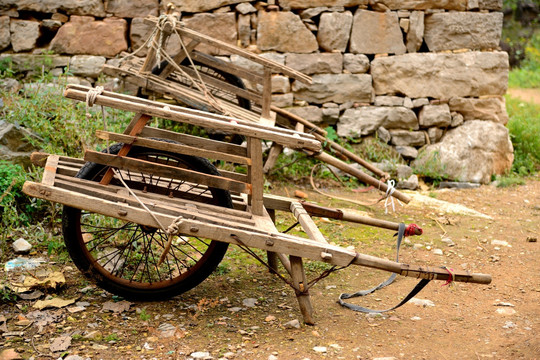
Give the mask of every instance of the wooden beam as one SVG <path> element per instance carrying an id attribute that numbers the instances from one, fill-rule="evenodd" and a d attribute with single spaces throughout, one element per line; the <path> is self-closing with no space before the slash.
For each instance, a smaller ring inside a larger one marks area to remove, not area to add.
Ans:
<path id="1" fill-rule="evenodd" d="M 277 160 L 283 149 L 283 146 L 277 143 L 273 143 L 269 151 L 268 156 L 264 165 L 263 170 L 264 173 L 268 173 L 274 166 Z"/>
<path id="2" fill-rule="evenodd" d="M 261 140 L 254 138 L 247 138 L 248 155 L 251 159 L 252 164 L 248 168 L 248 177 L 252 190 L 250 200 L 251 210 L 254 215 L 263 215 L 264 213 L 263 197 L 264 185 L 264 177 L 262 167 L 263 167 L 262 160 L 262 147 Z"/>
<path id="3" fill-rule="evenodd" d="M 173 57 L 174 62 L 178 65 L 182 63 L 182 62 L 195 48 L 200 42 L 197 40 L 191 40 L 189 44 L 185 48 L 187 49 L 181 48 L 180 52 Z M 176 70 L 176 68 L 173 64 L 167 63 L 167 64 L 158 75 L 159 77 L 163 78 L 167 78 L 170 74 Z"/>
<path id="4" fill-rule="evenodd" d="M 250 165 L 252 161 L 248 158 L 215 151 L 205 150 L 204 148 L 166 142 L 140 137 L 125 135 L 98 130 L 96 133 L 96 137 L 106 140 L 110 140 L 132 145 L 133 146 L 139 146 L 181 154 L 226 161 L 238 164 Z"/>
<path id="5" fill-rule="evenodd" d="M 42 179 L 42 183 L 45 185 L 50 185 L 50 186 L 54 185 L 55 179 L 56 174 L 59 161 L 59 156 L 57 155 L 50 155 L 47 160 L 44 169 L 44 171 Z"/>
<path id="6" fill-rule="evenodd" d="M 263 77 L 260 75 L 241 67 L 234 64 L 230 62 L 226 62 L 215 57 L 195 50 L 192 55 L 193 60 L 197 61 L 210 67 L 223 71 L 241 78 L 246 80 L 254 84 L 263 84 Z"/>
<path id="7" fill-rule="evenodd" d="M 247 157 L 247 151 L 246 147 L 242 146 L 219 141 L 181 133 L 147 126 L 143 130 L 140 135 L 146 137 L 151 137 L 161 139 L 166 139 L 190 146 L 197 146 L 208 150 L 230 154 L 236 156 Z"/>
<path id="8" fill-rule="evenodd" d="M 308 286 L 307 280 L 305 274 L 302 258 L 295 256 L 290 256 L 291 272 L 291 277 L 293 285 L 296 291 L 295 291 L 301 313 L 306 324 L 311 325 L 315 324 L 313 317 L 313 309 L 310 298 L 307 286 Z"/>
<path id="9" fill-rule="evenodd" d="M 328 243 L 328 242 L 324 236 L 320 231 L 310 216 L 300 203 L 296 202 L 291 202 L 291 211 L 302 227 L 310 239 L 317 241 L 317 242 Z"/>
<path id="10" fill-rule="evenodd" d="M 148 161 L 103 153 L 87 150 L 85 153 L 85 160 L 125 170 L 144 173 L 159 176 L 176 179 L 181 179 L 190 182 L 216 188 L 250 194 L 251 190 L 248 184 L 218 176 L 202 173 L 195 171 L 162 164 L 159 164 Z"/>

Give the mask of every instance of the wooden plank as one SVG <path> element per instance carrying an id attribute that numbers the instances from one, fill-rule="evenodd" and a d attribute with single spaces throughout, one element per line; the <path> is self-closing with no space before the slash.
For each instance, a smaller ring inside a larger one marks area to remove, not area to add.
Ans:
<path id="1" fill-rule="evenodd" d="M 264 102 L 261 95 L 253 91 L 247 90 L 231 84 L 225 81 L 209 75 L 203 72 L 199 72 L 199 74 L 205 84 L 208 84 L 224 91 L 226 91 L 255 102 L 255 103 L 260 104 Z M 181 69 L 194 79 L 198 81 L 198 76 L 196 72 L 190 67 L 185 66 L 181 66 Z M 173 78 L 179 80 L 179 76 L 183 76 L 179 73 L 175 73 Z"/>
<path id="2" fill-rule="evenodd" d="M 59 161 L 59 156 L 57 155 L 50 155 L 47 160 L 44 169 L 44 171 L 42 179 L 42 183 L 45 185 L 50 185 L 50 186 L 54 185 L 55 179 L 56 174 Z"/>
<path id="3" fill-rule="evenodd" d="M 289 111 L 275 106 L 271 106 L 271 110 L 275 112 L 279 115 L 293 121 L 293 123 L 301 123 L 310 130 L 323 136 L 326 137 L 327 133 L 324 129 L 322 129 L 316 125 L 305 119 L 297 115 L 292 113 Z M 278 124 L 279 122 L 279 116 L 278 117 Z"/>
<path id="4" fill-rule="evenodd" d="M 318 260 L 322 251 L 333 252 L 332 264 L 339 266 L 347 265 L 356 258 L 356 253 L 336 246 L 314 242 L 314 241 L 285 234 L 277 234 L 249 231 L 241 229 L 233 229 L 225 226 L 215 225 L 209 226 L 203 222 L 185 218 L 179 226 L 180 232 L 184 234 L 195 234 L 201 237 L 224 242 L 258 248 L 263 250 L 272 251 Z M 45 186 L 39 183 L 31 182 L 26 182 L 23 187 L 23 192 L 28 195 L 67 205 L 73 207 L 86 210 L 152 227 L 158 227 L 152 216 L 147 211 L 126 204 L 109 201 L 55 187 Z M 156 212 L 156 216 L 164 226 L 170 225 L 177 217 Z M 273 243 L 267 243 L 268 238 L 273 239 Z M 197 228 L 196 233 L 190 230 Z"/>
<path id="5" fill-rule="evenodd" d="M 187 155 L 226 161 L 238 164 L 250 165 L 252 161 L 248 158 L 215 151 L 206 150 L 199 145 L 199 147 L 195 147 L 167 142 L 120 134 L 98 130 L 96 133 L 96 137 L 106 140 L 116 141 L 134 146 L 140 146 Z"/>
<path id="6" fill-rule="evenodd" d="M 197 40 L 191 40 L 184 50 L 184 48 L 181 49 L 179 53 L 173 56 L 174 63 L 178 65 L 182 63 L 182 62 L 195 48 L 200 42 Z M 170 74 L 176 70 L 176 68 L 173 64 L 167 63 L 163 70 L 157 75 L 162 78 L 167 78 Z"/>
<path id="7" fill-rule="evenodd" d="M 222 116 L 218 118 L 210 118 L 208 113 L 202 113 L 200 111 L 162 104 L 155 102 L 153 106 L 145 106 L 134 102 L 112 98 L 105 95 L 98 95 L 95 104 L 131 111 L 142 112 L 149 115 L 180 122 L 188 123 L 197 126 L 206 127 L 256 138 L 275 141 L 283 145 L 294 149 L 301 148 L 318 152 L 321 148 L 321 144 L 319 141 L 303 136 L 296 132 L 288 133 L 272 128 L 255 124 L 243 124 L 240 120 L 229 117 Z M 66 97 L 83 101 L 87 98 L 85 92 L 73 89 L 68 87 L 64 94 Z"/>
<path id="8" fill-rule="evenodd" d="M 251 190 L 248 184 L 218 176 L 206 174 L 187 169 L 183 169 L 172 166 L 154 163 L 153 162 L 103 153 L 87 150 L 85 153 L 85 160 L 117 168 L 119 169 L 145 173 L 169 178 L 180 179 L 194 183 L 216 188 L 250 194 Z"/>
<path id="9" fill-rule="evenodd" d="M 264 68 L 263 83 L 262 104 L 261 117 L 269 120 L 270 116 L 271 99 L 272 93 L 272 74 L 269 68 Z"/>
<path id="10" fill-rule="evenodd" d="M 185 35 L 193 39 L 198 39 L 201 43 L 205 43 L 219 48 L 228 52 L 239 55 L 273 70 L 293 78 L 303 83 L 311 84 L 312 80 L 310 77 L 300 72 L 271 60 L 259 56 L 255 54 L 232 45 L 203 34 L 180 25 L 177 25 L 177 30 L 181 35 Z M 152 16 L 145 17 L 145 22 L 153 24 L 157 24 L 157 18 Z"/>
<path id="11" fill-rule="evenodd" d="M 30 161 L 35 165 L 40 167 L 44 167 L 46 163 L 47 160 L 51 154 L 42 152 L 33 152 L 30 157 Z M 59 156 L 59 163 L 66 162 L 70 162 L 84 165 L 84 160 L 65 156 Z"/>
<path id="12" fill-rule="evenodd" d="M 218 169 L 222 176 L 227 178 L 245 183 L 248 183 L 248 175 L 240 173 L 229 171 L 221 169 Z"/>
<path id="13" fill-rule="evenodd" d="M 224 214 L 246 224 L 254 224 L 253 215 L 247 211 L 221 207 L 207 203 L 203 200 L 197 201 L 186 199 L 179 197 L 171 197 L 135 189 L 131 190 L 139 197 L 146 200 L 150 203 L 157 202 L 164 203 L 172 206 L 184 208 L 188 206 L 195 207 L 204 213 L 215 213 Z M 57 178 L 63 182 L 61 184 L 70 183 L 72 187 L 77 187 L 91 189 L 105 193 L 116 194 L 126 191 L 125 187 L 118 185 L 110 185 L 104 186 L 92 181 L 81 179 L 59 174 Z M 202 195 L 202 197 L 206 197 L 210 200 L 209 195 Z M 98 197 L 107 198 L 99 194 Z M 62 188 L 67 188 L 61 185 L 57 185 Z M 122 199 L 116 199 L 117 202 Z"/>
<path id="14" fill-rule="evenodd" d="M 313 221 L 311 217 L 299 202 L 291 202 L 291 211 L 298 221 L 310 239 L 320 242 L 325 243 L 329 243 L 324 236 L 320 231 L 317 226 Z"/>
<path id="15" fill-rule="evenodd" d="M 262 76 L 246 69 L 236 65 L 230 62 L 226 62 L 215 57 L 195 50 L 192 54 L 193 60 L 197 61 L 210 67 L 212 67 L 236 76 L 246 80 L 255 84 L 262 84 L 263 80 Z"/>
<path id="16" fill-rule="evenodd" d="M 139 134 L 146 125 L 151 118 L 152 117 L 148 115 L 140 112 L 135 115 L 129 126 L 125 131 L 130 135 L 134 136 Z M 101 179 L 100 183 L 105 185 L 109 183 L 114 176 L 113 172 L 111 168 L 109 168 Z M 119 156 L 126 156 L 130 151 L 132 146 L 129 144 L 124 144 L 117 154 Z"/>
<path id="17" fill-rule="evenodd" d="M 140 135 L 146 137 L 152 137 L 160 139 L 166 139 L 178 142 L 190 146 L 198 146 L 205 149 L 218 152 L 222 152 L 237 156 L 244 157 L 248 156 L 246 147 L 210 139 L 203 138 L 196 136 L 176 132 L 147 126 L 143 130 Z"/>
<path id="18" fill-rule="evenodd" d="M 263 215 L 264 213 L 263 197 L 264 185 L 264 178 L 262 168 L 263 167 L 262 160 L 262 145 L 260 139 L 249 138 L 247 139 L 248 155 L 250 157 L 252 162 L 251 166 L 248 166 L 248 178 L 252 188 L 250 200 L 251 210 L 254 215 Z"/>
<path id="19" fill-rule="evenodd" d="M 291 277 L 293 285 L 296 290 L 296 295 L 303 318 L 305 323 L 309 325 L 314 325 L 315 323 L 313 317 L 313 309 L 307 287 L 307 281 L 304 270 L 302 258 L 295 256 L 290 256 L 291 272 Z"/>
<path id="20" fill-rule="evenodd" d="M 300 133 L 286 128 L 273 128 L 246 120 L 240 119 L 235 119 L 231 117 L 194 109 L 187 108 L 141 98 L 129 95 L 112 92 L 104 91 L 102 95 L 114 99 L 123 100 L 127 102 L 131 102 L 148 107 L 153 107 L 162 108 L 167 107 L 174 111 L 183 112 L 194 115 L 203 115 L 213 120 L 228 122 L 232 120 L 237 121 L 239 124 L 251 126 L 252 128 L 263 129 L 270 129 L 280 134 L 297 135 L 303 138 L 312 140 L 316 138 L 313 135 Z M 76 100 L 85 101 L 87 92 L 93 88 L 82 85 L 70 84 L 65 88 L 68 90 L 75 90 L 79 92 L 77 96 Z M 166 85 L 171 83 L 165 81 L 152 74 L 152 78 Z M 66 90 L 63 96 L 67 96 L 69 94 Z M 243 111 L 250 112 L 248 110 L 241 108 Z M 81 95 L 85 100 L 80 100 Z M 254 116 L 259 117 L 255 114 L 251 114 Z M 145 78 L 144 77 L 145 81 L 150 81 Z"/>

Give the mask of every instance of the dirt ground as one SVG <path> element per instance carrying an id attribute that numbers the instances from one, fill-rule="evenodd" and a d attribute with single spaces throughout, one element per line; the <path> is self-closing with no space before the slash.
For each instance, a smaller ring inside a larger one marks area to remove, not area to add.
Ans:
<path id="1" fill-rule="evenodd" d="M 20 300 L 0 305 L 0 359 L 23 358 L 45 359 L 63 357 L 72 360 L 84 358 L 99 359 L 186 359 L 190 358 L 269 359 L 533 359 L 540 358 L 540 262 L 540 176 L 522 186 L 505 188 L 491 186 L 462 190 L 436 190 L 425 194 L 430 197 L 463 205 L 487 215 L 492 219 L 453 214 L 430 208 L 398 205 L 395 213 L 385 214 L 381 204 L 367 210 L 372 216 L 394 221 L 415 222 L 425 230 L 423 236 L 410 238 L 401 251 L 401 262 L 414 264 L 444 265 L 493 275 L 493 283 L 488 285 L 430 283 L 416 298 L 433 301 L 434 306 L 421 306 L 409 303 L 396 310 L 376 316 L 362 314 L 341 307 L 336 301 L 339 294 L 372 287 L 386 278 L 389 274 L 358 267 L 349 267 L 322 280 L 311 289 L 316 326 L 304 325 L 292 290 L 263 267 L 252 261 L 238 261 L 237 250 L 231 247 L 227 256 L 229 271 L 218 272 L 188 293 L 164 302 L 133 302 L 128 308 L 107 311 L 108 304 L 124 304 L 117 298 L 90 285 L 69 261 L 62 267 L 68 284 L 50 295 L 81 302 L 78 310 L 70 306 L 39 311 L 33 308 L 37 300 Z M 379 309 L 389 308 L 399 302 L 414 286 L 416 279 L 399 278 L 394 284 L 366 298 L 350 300 L 355 303 Z M 362 232 L 366 238 L 350 239 L 357 251 L 393 259 L 394 238 L 391 231 Z M 339 194 L 364 201 L 376 199 L 379 195 L 374 192 L 357 194 L 349 191 Z M 331 201 L 306 189 L 310 199 L 328 205 Z M 289 328 L 287 323 L 295 319 L 300 320 L 300 328 Z M 246 304 L 245 299 L 256 299 L 255 307 Z M 346 225 L 338 230 L 345 234 L 352 225 Z M 452 240 L 453 246 L 441 241 L 444 237 Z M 69 341 L 68 346 L 60 347 L 62 341 Z M 434 254 L 435 249 L 442 250 L 443 255 Z M 276 193 L 285 193 L 285 189 L 276 189 Z"/>

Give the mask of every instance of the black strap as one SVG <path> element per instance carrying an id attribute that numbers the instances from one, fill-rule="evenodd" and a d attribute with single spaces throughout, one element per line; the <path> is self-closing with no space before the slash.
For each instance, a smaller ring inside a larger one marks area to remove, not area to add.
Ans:
<path id="1" fill-rule="evenodd" d="M 408 295 L 397 305 L 389 309 L 383 310 L 375 310 L 352 304 L 344 302 L 343 299 L 365 296 L 370 294 L 391 284 L 398 275 L 394 272 L 389 278 L 373 288 L 366 290 L 362 290 L 352 294 L 342 293 L 338 299 L 339 304 L 352 310 L 367 313 L 381 313 L 393 310 L 400 307 L 408 301 L 424 288 L 431 280 L 422 279 Z M 399 262 L 399 252 L 402 240 L 403 240 L 405 229 L 406 228 L 404 223 L 400 223 L 399 226 L 397 235 L 396 256 L 396 262 Z"/>

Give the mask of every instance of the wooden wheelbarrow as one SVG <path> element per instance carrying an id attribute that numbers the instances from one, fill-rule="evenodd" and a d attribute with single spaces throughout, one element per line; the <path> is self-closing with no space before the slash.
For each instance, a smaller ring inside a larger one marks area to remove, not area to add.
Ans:
<path id="1" fill-rule="evenodd" d="M 69 85 L 65 91 L 65 97 L 81 101 L 92 98 L 95 104 L 136 112 L 135 116 L 123 134 L 99 131 L 96 137 L 118 142 L 102 152 L 87 150 L 83 160 L 61 156 L 37 153 L 32 156 L 33 163 L 44 166 L 43 182 L 26 182 L 22 190 L 28 195 L 63 204 L 63 230 L 66 246 L 76 266 L 89 278 L 108 291 L 131 299 L 156 300 L 180 294 L 196 286 L 212 273 L 222 259 L 229 244 L 265 250 L 270 254 L 270 267 L 277 271 L 277 265 L 272 259 L 279 259 L 289 276 L 306 323 L 314 323 L 307 282 L 302 258 L 321 261 L 337 266 L 359 265 L 423 279 L 449 280 L 487 284 L 492 280 L 490 276 L 440 268 L 408 265 L 362 254 L 329 244 L 309 215 L 330 217 L 398 230 L 399 224 L 361 217 L 345 210 L 328 209 L 291 199 L 263 194 L 263 169 L 261 139 L 267 139 L 291 148 L 317 152 L 321 151 L 321 143 L 311 135 L 286 129 L 280 129 L 232 118 L 105 91 L 100 92 L 88 87 Z M 246 137 L 247 145 L 238 145 L 185 134 L 151 126 L 149 120 L 153 117 L 240 134 Z M 272 216 L 275 210 L 291 211 L 310 239 L 280 233 L 275 227 Z M 218 170 L 207 158 L 231 165 L 227 170 Z"/>

